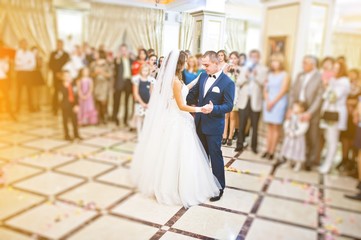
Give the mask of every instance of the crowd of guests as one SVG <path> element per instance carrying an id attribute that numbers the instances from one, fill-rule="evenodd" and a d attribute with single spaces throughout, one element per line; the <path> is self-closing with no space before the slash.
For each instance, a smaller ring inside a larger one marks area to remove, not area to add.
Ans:
<path id="1" fill-rule="evenodd" d="M 272 160 L 277 158 L 279 164 L 286 163 L 296 171 L 303 169 L 308 171 L 317 166 L 321 174 L 329 173 L 333 167 L 338 146 L 342 142 L 342 161 L 335 168 L 350 175 L 357 175 L 357 158 L 359 173 L 361 169 L 361 77 L 358 69 L 348 70 L 345 57 L 326 57 L 320 64 L 316 57 L 309 55 L 304 57 L 301 73 L 292 81 L 283 55 L 277 53 L 270 56 L 267 65 L 261 64 L 261 52 L 253 49 L 248 55 L 235 51 L 229 54 L 221 49 L 217 54 L 221 69 L 235 82 L 236 88 L 235 99 L 233 111 L 226 115 L 222 144 L 231 146 L 236 142 L 235 152 L 242 152 L 247 146 L 246 137 L 250 136 L 250 149 L 258 155 L 258 131 L 260 122 L 266 125 L 266 147 L 261 157 Z M 153 49 L 138 49 L 137 54 L 133 54 L 124 43 L 115 53 L 106 50 L 103 44 L 97 50 L 85 43 L 81 46 L 75 46 L 70 54 L 66 51 L 62 40 L 58 40 L 56 50 L 51 53 L 48 67 L 53 73 L 53 90 L 52 111 L 56 115 L 59 108 L 62 110 L 65 139 L 71 140 L 67 124 L 70 120 L 74 126 L 74 138 L 81 139 L 78 130 L 78 125 L 84 126 L 98 124 L 105 124 L 112 120 L 117 126 L 122 125 L 140 132 L 154 83 L 164 58 L 157 56 Z M 40 70 L 43 64 L 36 47 L 29 49 L 26 40 L 22 40 L 14 58 L 15 69 L 17 78 L 17 103 L 15 112 L 19 112 L 22 87 L 27 90 L 27 100 L 29 111 L 39 111 L 39 104 L 33 90 L 45 83 Z M 0 53 L 0 86 L 6 107 L 11 117 L 16 118 L 12 110 L 7 89 L 9 75 L 10 57 Z M 191 51 L 185 51 L 188 55 L 186 68 L 182 73 L 182 78 L 185 84 L 192 83 L 203 71 L 201 63 L 201 54 L 192 55 Z M 121 122 L 118 115 L 120 109 L 123 111 Z M 279 146 L 281 150 L 276 157 Z M 107 105 L 112 101 L 112 107 Z M 356 199 L 361 199 L 359 194 Z"/>

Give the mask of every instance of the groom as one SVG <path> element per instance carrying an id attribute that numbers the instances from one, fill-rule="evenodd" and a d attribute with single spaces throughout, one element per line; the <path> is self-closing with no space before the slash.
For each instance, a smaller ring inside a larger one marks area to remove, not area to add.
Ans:
<path id="1" fill-rule="evenodd" d="M 201 74 L 197 83 L 190 91 L 187 97 L 187 104 L 190 105 L 202 106 L 207 105 L 202 109 L 202 113 L 197 113 L 195 117 L 195 122 L 197 130 L 197 133 L 211 161 L 213 175 L 218 179 L 221 186 L 219 195 L 210 199 L 211 202 L 218 201 L 222 197 L 225 186 L 225 178 L 224 165 L 221 147 L 222 133 L 223 135 L 225 120 L 225 114 L 232 111 L 234 105 L 235 83 L 226 75 L 225 75 L 219 65 L 219 61 L 217 57 L 217 53 L 213 51 L 207 51 L 202 57 L 202 64 L 206 72 Z"/>

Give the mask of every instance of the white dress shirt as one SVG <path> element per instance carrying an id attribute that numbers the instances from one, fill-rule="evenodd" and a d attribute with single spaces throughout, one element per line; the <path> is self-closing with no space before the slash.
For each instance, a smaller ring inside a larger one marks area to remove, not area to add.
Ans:
<path id="1" fill-rule="evenodd" d="M 32 71 L 35 69 L 36 65 L 36 61 L 34 53 L 29 50 L 26 50 L 20 49 L 16 51 L 15 60 L 15 70 L 20 71 Z"/>
<path id="2" fill-rule="evenodd" d="M 305 74 L 303 78 L 302 86 L 301 89 L 299 97 L 299 101 L 304 102 L 306 101 L 305 93 L 307 85 L 310 80 L 314 74 L 315 74 L 316 70 L 314 70 L 310 72 Z"/>
<path id="3" fill-rule="evenodd" d="M 210 77 L 208 77 L 208 80 L 207 78 L 206 83 L 204 89 L 204 96 L 205 96 L 210 88 L 215 82 L 219 77 L 222 72 L 222 70 L 220 70 L 220 71 L 214 74 L 211 74 L 216 76 L 216 78 Z"/>
<path id="4" fill-rule="evenodd" d="M 4 59 L 0 59 L 0 80 L 4 80 L 8 77 L 7 76 L 9 69 L 9 65 L 8 61 Z"/>
<path id="5" fill-rule="evenodd" d="M 131 79 L 130 62 L 129 58 L 124 57 L 122 58 L 123 68 L 123 79 Z"/>

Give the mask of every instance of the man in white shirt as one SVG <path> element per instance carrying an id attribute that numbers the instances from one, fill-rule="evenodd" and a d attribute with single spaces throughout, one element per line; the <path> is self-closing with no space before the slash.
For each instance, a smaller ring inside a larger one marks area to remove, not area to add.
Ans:
<path id="1" fill-rule="evenodd" d="M 20 48 L 16 51 L 15 60 L 15 67 L 17 79 L 17 105 L 16 112 L 20 111 L 20 107 L 21 97 L 22 88 L 25 87 L 27 91 L 28 99 L 27 99 L 30 113 L 34 111 L 32 100 L 32 78 L 36 65 L 36 61 L 34 53 L 28 49 L 28 42 L 24 39 L 20 41 Z"/>
<path id="2" fill-rule="evenodd" d="M 244 143 L 246 135 L 246 126 L 248 121 L 250 120 L 252 129 L 251 144 L 251 148 L 254 153 L 257 153 L 258 141 L 258 124 L 262 109 L 263 98 L 263 89 L 264 83 L 267 77 L 267 67 L 260 63 L 260 58 L 261 56 L 259 50 L 252 50 L 249 54 L 250 59 L 248 64 L 242 68 L 236 83 L 237 88 L 238 96 L 236 105 L 239 110 L 239 130 L 238 134 L 237 145 L 235 149 L 236 152 L 241 152 L 244 148 Z"/>

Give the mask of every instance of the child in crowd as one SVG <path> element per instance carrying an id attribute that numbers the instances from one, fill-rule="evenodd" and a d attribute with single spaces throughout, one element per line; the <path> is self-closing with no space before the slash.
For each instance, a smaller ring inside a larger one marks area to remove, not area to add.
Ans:
<path id="1" fill-rule="evenodd" d="M 143 124 L 144 119 L 150 98 L 150 96 L 152 89 L 152 85 L 154 84 L 155 80 L 154 78 L 150 76 L 151 72 L 151 67 L 147 64 L 143 64 L 140 69 L 140 74 L 133 77 L 132 81 L 133 83 L 133 92 L 134 98 L 136 102 L 135 107 L 135 119 L 137 128 L 138 138 L 139 138 Z"/>
<path id="2" fill-rule="evenodd" d="M 77 80 L 77 84 L 79 100 L 79 106 L 78 119 L 79 125 L 92 125 L 97 124 L 97 113 L 94 102 L 93 94 L 93 90 L 94 88 L 92 79 L 89 77 L 90 73 L 89 68 L 85 67 L 80 70 L 78 79 Z"/>
<path id="3" fill-rule="evenodd" d="M 292 107 L 292 114 L 290 119 L 285 121 L 284 126 L 284 135 L 285 135 L 281 153 L 282 158 L 287 161 L 291 164 L 295 163 L 294 170 L 297 171 L 301 170 L 302 165 L 305 161 L 306 153 L 306 148 L 305 135 L 308 129 L 309 125 L 307 122 L 302 122 L 300 119 L 301 114 L 304 113 L 306 108 L 304 104 L 300 102 L 295 102 Z"/>
<path id="4" fill-rule="evenodd" d="M 69 135 L 68 125 L 68 121 L 71 120 L 73 127 L 74 134 L 74 138 L 81 140 L 81 138 L 78 131 L 77 113 L 79 109 L 78 105 L 77 90 L 73 83 L 73 81 L 69 71 L 63 69 L 62 73 L 62 77 L 63 83 L 60 89 L 60 90 L 62 97 L 61 106 L 63 119 L 63 123 L 65 139 L 69 141 L 73 140 L 72 139 Z"/>

